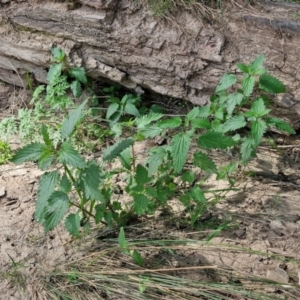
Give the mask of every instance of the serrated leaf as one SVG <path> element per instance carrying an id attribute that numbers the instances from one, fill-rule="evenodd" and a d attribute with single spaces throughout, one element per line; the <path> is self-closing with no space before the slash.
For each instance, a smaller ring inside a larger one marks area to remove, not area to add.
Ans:
<path id="1" fill-rule="evenodd" d="M 189 122 L 197 118 L 199 114 L 200 109 L 199 107 L 195 107 L 187 114 L 186 119 L 186 126 L 187 126 Z"/>
<path id="2" fill-rule="evenodd" d="M 164 120 L 158 121 L 156 125 L 160 128 L 165 129 L 172 129 L 176 128 L 180 126 L 182 122 L 182 119 L 179 117 L 175 117 L 173 118 L 169 118 Z"/>
<path id="3" fill-rule="evenodd" d="M 134 262 L 140 266 L 144 265 L 143 264 L 143 260 L 141 254 L 135 249 L 132 254 L 132 259 L 133 257 Z"/>
<path id="4" fill-rule="evenodd" d="M 159 135 L 163 132 L 163 129 L 155 125 L 152 125 L 148 126 L 139 130 L 138 133 L 142 135 L 143 137 L 148 138 L 153 138 Z"/>
<path id="5" fill-rule="evenodd" d="M 129 254 L 128 244 L 127 244 L 125 236 L 124 228 L 122 227 L 121 226 L 118 238 L 119 246 L 122 250 L 124 252 Z"/>
<path id="6" fill-rule="evenodd" d="M 260 76 L 259 81 L 259 88 L 269 93 L 276 93 L 276 94 L 280 93 L 284 93 L 286 89 L 285 88 L 284 84 L 279 80 L 271 75 L 264 74 Z"/>
<path id="7" fill-rule="evenodd" d="M 41 131 L 41 132 L 44 142 L 47 146 L 51 146 L 52 144 L 52 143 L 49 136 L 48 129 L 46 125 L 42 124 Z"/>
<path id="8" fill-rule="evenodd" d="M 151 180 L 152 179 L 148 177 L 148 171 L 145 167 L 140 164 L 138 164 L 136 168 L 135 179 L 136 183 L 140 185 L 143 185 L 150 182 Z"/>
<path id="9" fill-rule="evenodd" d="M 237 63 L 236 65 L 238 69 L 239 69 L 243 72 L 245 73 L 249 73 L 250 72 L 249 67 L 244 64 L 240 63 Z"/>
<path id="10" fill-rule="evenodd" d="M 159 166 L 163 163 L 163 161 L 167 154 L 167 151 L 165 146 L 161 146 L 163 147 L 155 147 L 150 150 L 150 152 L 149 156 L 146 160 L 146 164 L 148 164 L 148 172 L 150 176 L 158 171 Z"/>
<path id="11" fill-rule="evenodd" d="M 234 131 L 241 128 L 245 127 L 246 125 L 245 119 L 243 115 L 239 115 L 241 116 L 236 116 L 232 117 L 225 122 L 222 126 L 223 126 L 223 132 L 225 133 L 229 131 Z"/>
<path id="12" fill-rule="evenodd" d="M 87 84 L 87 79 L 85 69 L 81 67 L 75 67 L 77 68 L 73 68 L 68 71 L 69 75 L 74 78 L 78 81 L 84 84 Z"/>
<path id="13" fill-rule="evenodd" d="M 121 154 L 122 150 L 123 151 L 134 144 L 134 139 L 132 138 L 126 138 L 128 139 L 123 139 L 118 141 L 113 145 L 109 147 L 104 151 L 103 152 L 103 160 L 112 160 L 114 159 Z"/>
<path id="14" fill-rule="evenodd" d="M 43 85 L 41 85 L 37 87 L 34 92 L 32 96 L 32 99 L 30 101 L 30 105 L 33 105 L 35 101 L 39 98 L 40 94 L 45 91 L 45 86 Z"/>
<path id="15" fill-rule="evenodd" d="M 83 114 L 84 108 L 87 102 L 87 100 L 86 100 L 75 109 L 69 113 L 65 120 L 63 122 L 61 129 L 61 135 L 63 139 L 70 137 L 70 136 L 73 132 L 74 131 L 77 124 L 81 119 L 83 116 Z"/>
<path id="16" fill-rule="evenodd" d="M 73 214 L 69 214 L 65 221 L 65 226 L 68 231 L 71 235 L 76 237 L 80 237 L 80 216 L 77 214 L 75 214 L 71 213 Z"/>
<path id="17" fill-rule="evenodd" d="M 224 109 L 223 107 L 219 107 L 214 114 L 215 119 L 222 120 L 223 120 L 224 116 Z"/>
<path id="18" fill-rule="evenodd" d="M 181 177 L 182 181 L 190 183 L 193 183 L 194 182 L 196 177 L 194 172 L 190 171 L 186 171 L 188 172 L 183 173 Z"/>
<path id="19" fill-rule="evenodd" d="M 225 74 L 221 79 L 217 87 L 216 88 L 215 92 L 217 93 L 221 91 L 225 90 L 230 87 L 234 84 L 235 84 L 237 79 L 235 75 L 233 74 Z"/>
<path id="20" fill-rule="evenodd" d="M 245 75 L 242 81 L 243 92 L 246 97 L 250 96 L 252 93 L 254 88 L 255 82 L 255 77 L 250 75 Z"/>
<path id="21" fill-rule="evenodd" d="M 81 171 L 79 178 L 80 186 L 83 190 L 85 199 L 98 200 L 98 201 L 102 199 L 103 197 L 99 189 L 99 187 L 102 181 L 102 169 L 92 161 L 91 161 L 89 162 L 88 163 L 88 167 Z"/>
<path id="22" fill-rule="evenodd" d="M 135 119 L 135 121 L 134 121 L 137 126 L 138 130 L 139 129 L 143 128 L 148 125 L 154 121 L 158 120 L 163 117 L 163 114 L 159 113 L 152 112 L 148 113 L 150 114 L 144 115 Z"/>
<path id="23" fill-rule="evenodd" d="M 253 151 L 253 146 L 255 142 L 252 138 L 245 138 L 242 143 L 240 152 L 241 152 L 242 161 L 245 163 L 249 160 L 252 155 Z"/>
<path id="24" fill-rule="evenodd" d="M 77 168 L 84 168 L 86 165 L 86 163 L 84 159 L 73 147 L 69 142 L 64 142 L 61 147 L 61 149 L 58 154 L 58 161 L 64 164 Z"/>
<path id="25" fill-rule="evenodd" d="M 75 97 L 77 98 L 81 96 L 82 95 L 82 91 L 81 84 L 78 80 L 75 80 L 71 83 L 70 88 L 74 96 Z"/>
<path id="26" fill-rule="evenodd" d="M 198 140 L 198 145 L 203 148 L 208 149 L 225 149 L 232 146 L 236 145 L 236 143 L 232 138 L 224 136 L 222 133 L 216 132 L 210 132 L 210 131 L 201 135 Z"/>
<path id="27" fill-rule="evenodd" d="M 201 189 L 200 187 L 196 186 L 194 186 L 191 191 L 191 195 L 194 200 L 201 203 L 206 203 L 207 200 L 206 199 L 204 193 Z"/>
<path id="28" fill-rule="evenodd" d="M 266 109 L 264 102 L 262 98 L 257 99 L 259 100 L 254 101 L 251 107 L 250 113 L 251 111 L 254 115 L 254 116 L 258 118 L 263 116 L 267 114 L 271 111 L 270 109 Z M 247 113 L 244 114 L 247 116 Z"/>
<path id="29" fill-rule="evenodd" d="M 128 102 L 128 103 L 125 104 L 124 108 L 124 112 L 125 112 L 130 115 L 137 116 L 141 115 L 140 114 L 138 110 L 134 104 Z"/>
<path id="30" fill-rule="evenodd" d="M 251 131 L 254 142 L 255 140 L 255 145 L 253 146 L 257 147 L 259 144 L 267 128 L 267 126 L 264 120 L 260 119 L 257 119 L 257 120 L 251 123 Z"/>
<path id="31" fill-rule="evenodd" d="M 131 170 L 131 165 L 132 161 L 131 150 L 132 149 L 128 148 L 124 150 L 120 153 L 119 158 L 121 162 L 122 166 L 128 170 Z"/>
<path id="32" fill-rule="evenodd" d="M 65 52 L 63 50 L 56 47 L 51 47 L 50 50 L 52 55 L 54 59 L 59 61 L 63 61 L 63 60 L 65 57 Z"/>
<path id="33" fill-rule="evenodd" d="M 69 208 L 69 199 L 67 194 L 61 191 L 54 191 L 51 195 L 48 200 L 48 204 L 45 208 L 44 217 L 44 226 L 45 232 L 48 232 L 54 228 L 62 219 L 64 215 L 67 211 Z"/>
<path id="34" fill-rule="evenodd" d="M 199 151 L 195 153 L 194 154 L 194 164 L 199 167 L 204 171 L 211 173 L 217 173 L 217 168 L 214 162 L 205 154 Z"/>
<path id="35" fill-rule="evenodd" d="M 43 144 L 37 143 L 34 143 L 27 145 L 17 151 L 11 159 L 12 162 L 16 164 L 21 164 L 27 161 L 35 161 L 40 159 L 43 155 L 45 150 L 47 150 L 47 146 Z"/>
<path id="36" fill-rule="evenodd" d="M 233 93 L 229 95 L 228 96 L 226 104 L 226 108 L 228 113 L 228 115 L 232 115 L 233 112 L 236 106 L 241 104 L 241 103 L 243 99 L 244 95 L 240 93 Z"/>
<path id="37" fill-rule="evenodd" d="M 47 74 L 47 78 L 46 78 L 49 83 L 52 83 L 54 79 L 60 76 L 61 75 L 62 67 L 63 66 L 60 62 L 60 64 L 53 64 L 51 65 L 49 70 Z"/>
<path id="38" fill-rule="evenodd" d="M 191 140 L 190 136 L 186 133 L 179 133 L 172 138 L 171 145 L 171 154 L 173 161 L 173 163 L 174 171 L 178 173 L 181 172 L 182 169 L 186 162 L 188 151 L 190 146 Z"/>
<path id="39" fill-rule="evenodd" d="M 53 172 L 48 172 L 43 174 L 40 179 L 38 188 L 36 205 L 35 214 L 35 219 L 39 222 L 43 221 L 44 214 L 44 210 L 47 205 L 47 201 L 54 190 L 59 181 L 60 177 L 58 172 L 56 171 L 51 171 Z"/>
<path id="40" fill-rule="evenodd" d="M 71 183 L 68 178 L 66 174 L 64 173 L 61 179 L 60 184 L 60 190 L 67 194 L 71 191 L 71 187 L 72 187 Z"/>
<path id="41" fill-rule="evenodd" d="M 259 55 L 251 64 L 250 62 L 249 68 L 251 72 L 252 73 L 253 73 L 258 70 L 261 69 L 264 61 L 264 54 Z"/>
<path id="42" fill-rule="evenodd" d="M 39 159 L 38 164 L 39 169 L 41 170 L 45 170 L 49 168 L 53 162 L 55 158 L 55 156 L 54 155 L 50 153 L 45 153 L 47 154 L 43 154 L 43 156 Z"/>
<path id="43" fill-rule="evenodd" d="M 273 125 L 278 129 L 286 132 L 290 134 L 294 134 L 296 133 L 294 129 L 287 123 L 281 119 L 279 118 L 267 118 L 267 124 L 272 126 Z"/>
<path id="44" fill-rule="evenodd" d="M 211 127 L 211 122 L 207 119 L 202 118 L 200 119 L 195 119 L 191 121 L 192 125 L 193 128 L 195 129 L 200 128 L 211 129 L 212 125 Z"/>
<path id="45" fill-rule="evenodd" d="M 135 212 L 139 215 L 140 215 L 146 212 L 148 208 L 149 202 L 150 204 L 150 199 L 144 195 L 142 194 L 136 194 L 133 196 L 134 200 L 134 206 Z"/>
<path id="46" fill-rule="evenodd" d="M 199 109 L 198 116 L 200 118 L 207 118 L 210 114 L 210 105 L 206 105 L 208 106 L 204 106 Z"/>

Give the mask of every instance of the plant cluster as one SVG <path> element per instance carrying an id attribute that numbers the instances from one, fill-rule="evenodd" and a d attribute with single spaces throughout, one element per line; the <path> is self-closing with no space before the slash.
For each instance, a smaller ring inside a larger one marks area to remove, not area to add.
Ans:
<path id="1" fill-rule="evenodd" d="M 227 179 L 231 189 L 235 182 L 231 176 L 238 164 L 233 162 L 219 168 L 208 153 L 215 149 L 238 149 L 241 157 L 240 163 L 246 164 L 254 155 L 267 129 L 273 127 L 292 134 L 294 130 L 281 119 L 269 117 L 270 111 L 267 107 L 270 100 L 267 96 L 272 93 L 280 93 L 285 91 L 284 85 L 277 79 L 269 75 L 263 67 L 264 56 L 260 55 L 249 65 L 240 64 L 236 65 L 243 73 L 241 80 L 235 74 L 225 74 L 221 79 L 209 104 L 202 107 L 194 107 L 184 118 L 177 116 L 167 118 L 161 113 L 151 111 L 142 115 L 137 107 L 139 103 L 138 97 L 125 96 L 122 100 L 110 99 L 110 105 L 106 115 L 110 122 L 118 125 L 120 130 L 130 127 L 132 137 L 116 138 L 115 143 L 102 151 L 101 160 L 91 159 L 87 160 L 77 149 L 75 136 L 87 117 L 89 100 L 84 101 L 74 109 L 63 116 L 63 122 L 56 125 L 54 133 L 52 124 L 46 123 L 40 126 L 41 139 L 26 145 L 13 156 L 12 161 L 17 164 L 36 160 L 39 168 L 46 171 L 40 179 L 37 196 L 35 219 L 43 224 L 46 232 L 51 230 L 65 218 L 65 225 L 70 234 L 77 237 L 81 235 L 81 228 L 88 232 L 91 219 L 97 224 L 101 223 L 112 227 L 116 225 L 122 228 L 133 215 L 154 214 L 157 210 L 168 206 L 168 200 L 177 197 L 189 213 L 191 225 L 195 225 L 200 216 L 218 199 L 218 192 L 204 190 L 205 179 L 198 181 L 197 172 L 204 172 L 207 177 L 214 173 L 218 179 Z M 49 84 L 46 88 L 46 101 L 51 108 L 58 107 L 64 110 L 69 104 L 69 100 L 53 91 L 60 84 L 72 90 L 78 96 L 79 86 L 87 82 L 83 69 L 79 68 L 64 70 L 62 50 L 51 50 L 57 63 L 50 68 L 48 75 Z M 169 143 L 151 148 L 145 162 L 138 162 L 134 152 L 134 144 L 141 140 L 154 138 L 158 136 L 168 136 L 168 132 L 172 133 Z M 127 203 L 121 202 L 116 192 L 114 178 L 116 174 L 122 175 L 126 193 L 133 199 Z M 126 245 L 125 237 L 121 230 L 120 241 L 122 248 L 140 262 L 139 254 L 130 252 Z M 120 118 L 123 113 L 131 114 L 132 118 L 121 123 Z M 111 168 L 111 162 L 119 160 L 119 167 Z M 37 99 L 41 89 L 39 86 L 33 97 Z M 66 79 L 70 77 L 74 79 L 71 83 Z M 54 141 L 56 136 L 60 137 L 59 142 Z M 188 167 L 188 162 L 192 163 L 193 168 Z M 47 90 L 52 90 L 51 97 Z M 182 184 L 178 185 L 178 178 Z"/>

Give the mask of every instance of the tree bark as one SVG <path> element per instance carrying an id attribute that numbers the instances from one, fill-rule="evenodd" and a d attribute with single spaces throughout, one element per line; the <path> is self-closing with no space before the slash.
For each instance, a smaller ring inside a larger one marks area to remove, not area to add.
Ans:
<path id="1" fill-rule="evenodd" d="M 224 9 L 222 18 L 213 26 L 204 21 L 196 10 L 180 10 L 169 19 L 161 19 L 155 16 L 143 2 L 128 0 L 85 0 L 65 2 L 13 0 L 0 0 L 0 79 L 5 82 L 19 86 L 26 86 L 26 73 L 30 73 L 39 82 L 46 83 L 47 68 L 51 65 L 49 47 L 56 46 L 61 48 L 67 53 L 69 65 L 83 66 L 92 78 L 105 78 L 137 91 L 149 89 L 161 94 L 187 100 L 198 105 L 204 105 L 212 94 L 221 76 L 227 72 L 238 73 L 234 63 L 241 62 L 248 63 L 261 53 L 266 55 L 266 66 L 272 75 L 276 76 L 288 86 L 288 92 L 276 98 L 275 112 L 285 116 L 298 128 L 298 115 L 300 111 L 299 60 L 300 28 L 300 6 L 284 2 L 259 4 L 254 7 L 247 6 L 242 8 L 227 3 Z"/>

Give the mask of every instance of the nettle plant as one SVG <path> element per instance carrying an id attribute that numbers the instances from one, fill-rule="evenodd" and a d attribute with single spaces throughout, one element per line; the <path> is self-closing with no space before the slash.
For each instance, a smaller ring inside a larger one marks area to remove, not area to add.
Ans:
<path id="1" fill-rule="evenodd" d="M 255 155 L 256 150 L 268 128 L 273 127 L 292 134 L 294 130 L 281 119 L 270 117 L 267 105 L 270 101 L 267 95 L 286 91 L 283 85 L 280 81 L 266 73 L 262 66 L 264 59 L 262 54 L 248 66 L 241 64 L 236 65 L 244 73 L 239 84 L 235 74 L 225 74 L 220 81 L 209 105 L 201 107 L 194 107 L 184 118 L 177 116 L 165 118 L 163 114 L 151 111 L 147 114 L 136 117 L 123 126 L 130 125 L 135 134 L 129 138 L 117 139 L 115 143 L 102 151 L 101 161 L 87 160 L 76 150 L 76 139 L 72 138 L 83 124 L 86 117 L 87 101 L 85 101 L 67 115 L 57 129 L 61 138 L 60 144 L 54 143 L 48 129 L 49 125 L 42 125 L 40 132 L 43 142 L 37 142 L 26 145 L 13 156 L 12 161 L 19 164 L 29 161 L 37 161 L 40 169 L 48 171 L 43 174 L 39 183 L 35 215 L 36 220 L 43 224 L 46 232 L 51 230 L 65 218 L 65 226 L 70 233 L 77 237 L 81 235 L 81 227 L 88 232 L 90 220 L 110 226 L 124 226 L 133 215 L 153 214 L 159 209 L 167 207 L 170 199 L 178 198 L 189 214 L 191 225 L 195 225 L 200 216 L 221 196 L 217 191 L 206 191 L 205 186 L 206 177 L 216 173 L 216 179 L 228 179 L 229 189 L 233 188 L 235 182 L 232 175 L 239 162 L 231 162 L 219 169 L 209 154 L 214 149 L 230 149 L 234 147 L 239 149 L 241 160 L 244 164 Z M 167 136 L 171 136 L 169 143 L 149 149 L 149 154 L 144 162 L 138 162 L 134 152 L 134 143 L 144 139 L 152 139 L 158 136 Z M 124 179 L 125 192 L 132 198 L 126 202 L 122 202 L 122 193 L 116 191 L 114 177 L 117 175 Z M 201 182 L 196 178 L 199 172 L 206 173 Z M 111 162 L 119 160 L 119 165 L 113 168 Z"/>

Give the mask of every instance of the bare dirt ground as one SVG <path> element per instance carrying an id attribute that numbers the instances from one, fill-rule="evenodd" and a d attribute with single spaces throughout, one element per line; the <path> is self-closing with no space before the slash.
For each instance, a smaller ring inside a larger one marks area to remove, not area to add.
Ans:
<path id="1" fill-rule="evenodd" d="M 146 267 L 150 268 L 155 261 L 168 262 L 169 268 L 194 267 L 207 263 L 236 271 L 243 278 L 254 276 L 263 280 L 275 281 L 279 284 L 269 289 L 268 293 L 282 299 L 300 299 L 300 268 L 300 207 L 299 202 L 300 180 L 300 160 L 298 156 L 300 148 L 300 140 L 298 136 L 286 137 L 278 135 L 281 153 L 263 147 L 259 149 L 258 157 L 245 169 L 240 171 L 238 179 L 238 190 L 230 193 L 226 198 L 219 202 L 215 210 L 211 212 L 211 216 L 231 220 L 232 226 L 223 231 L 210 242 L 213 247 L 201 247 L 191 244 L 189 249 L 173 251 L 172 260 L 163 253 L 153 251 L 145 255 Z M 45 288 L 45 282 L 49 281 L 48 274 L 53 270 L 87 255 L 97 243 L 95 239 L 84 247 L 79 243 L 72 243 L 69 235 L 61 226 L 45 235 L 42 227 L 34 221 L 33 217 L 38 179 L 42 173 L 32 164 L 17 166 L 7 164 L 0 167 L 0 299 L 51 299 Z M 201 240 L 208 235 L 197 230 L 184 228 L 177 224 L 173 224 L 161 215 L 158 219 L 141 223 L 128 231 L 131 239 L 145 237 L 158 239 L 172 236 L 179 239 Z M 16 102 L 20 103 L 20 95 L 4 86 L 0 86 L 0 99 L 3 114 L 8 114 Z M 181 273 L 183 277 L 195 280 L 208 280 L 204 273 L 192 268 Z M 228 276 L 220 275 L 217 270 L 209 280 L 228 281 Z M 224 188 L 224 183 L 212 180 L 207 184 L 212 184 L 217 188 Z M 224 162 L 229 158 L 220 153 Z M 122 299 L 106 296 L 102 299 Z M 12 147 L 17 148 L 19 143 L 15 142 Z M 115 261 L 111 268 L 119 264 Z M 124 299 L 133 299 L 128 295 Z M 5 103 L 4 98 L 10 100 Z M 251 299 L 242 297 L 237 299 Z"/>

